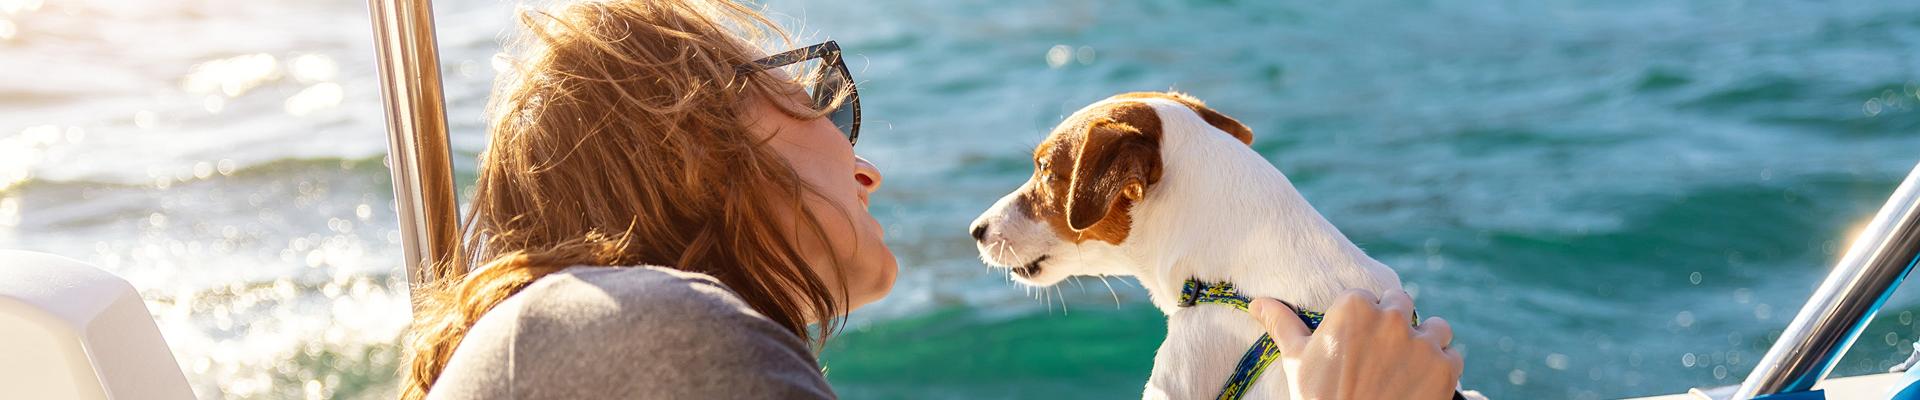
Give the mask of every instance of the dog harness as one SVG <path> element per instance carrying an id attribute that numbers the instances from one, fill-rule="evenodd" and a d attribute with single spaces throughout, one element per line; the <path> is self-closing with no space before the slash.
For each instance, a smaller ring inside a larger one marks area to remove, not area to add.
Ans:
<path id="1" fill-rule="evenodd" d="M 1266 368 L 1282 354 L 1269 334 L 1263 333 L 1242 356 L 1215 400 L 1240 400 Z M 1252 299 L 1239 294 L 1230 282 L 1209 283 L 1190 278 L 1184 282 L 1178 305 L 1183 308 L 1203 304 L 1227 305 L 1247 312 Z M 1310 331 L 1317 329 L 1325 317 L 1324 313 L 1311 311 L 1295 310 L 1296 314 Z M 1413 312 L 1414 325 L 1418 326 L 1418 314 Z M 1460 399 L 1461 395 L 1456 392 L 1453 398 Z"/>
<path id="2" fill-rule="evenodd" d="M 1242 398 L 1267 367 L 1280 357 L 1281 352 L 1269 334 L 1263 333 L 1242 356 L 1215 400 L 1237 400 Z M 1184 282 L 1178 305 L 1183 308 L 1203 304 L 1227 305 L 1248 312 L 1251 299 L 1238 293 L 1232 284 L 1227 282 L 1209 283 L 1189 278 Z M 1309 330 L 1317 329 L 1324 318 L 1324 313 L 1296 310 L 1296 313 Z"/>

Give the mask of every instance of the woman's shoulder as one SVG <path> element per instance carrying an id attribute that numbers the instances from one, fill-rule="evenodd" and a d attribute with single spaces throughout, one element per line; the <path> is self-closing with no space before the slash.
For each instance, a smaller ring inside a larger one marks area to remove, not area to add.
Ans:
<path id="1" fill-rule="evenodd" d="M 658 267 L 575 267 L 544 276 L 486 313 L 473 327 L 448 364 L 448 371 L 433 390 L 439 393 L 450 380 L 471 390 L 448 390 L 479 395 L 454 397 L 561 398 L 603 398 L 632 396 L 694 398 L 718 394 L 728 397 L 779 398 L 832 398 L 806 342 L 759 313 L 711 276 Z"/>
<path id="2" fill-rule="evenodd" d="M 599 267 L 584 266 L 565 269 L 538 279 L 501 306 L 507 308 L 502 316 L 512 316 L 519 333 L 559 336 L 643 335 L 661 343 L 691 334 L 720 340 L 735 339 L 771 340 L 800 342 L 798 338 L 754 309 L 715 278 L 708 275 L 652 266 L 624 267 Z M 753 335 L 744 337 L 729 337 L 732 333 Z"/>
<path id="3" fill-rule="evenodd" d="M 687 311 L 676 316 L 688 318 L 715 317 L 736 314 L 765 319 L 719 281 L 708 275 L 655 266 L 611 267 L 578 266 L 559 271 L 540 278 L 514 296 L 521 298 L 522 312 L 551 317 L 617 316 L 645 311 L 632 316 L 644 319 L 674 315 L 660 315 L 663 309 Z"/>

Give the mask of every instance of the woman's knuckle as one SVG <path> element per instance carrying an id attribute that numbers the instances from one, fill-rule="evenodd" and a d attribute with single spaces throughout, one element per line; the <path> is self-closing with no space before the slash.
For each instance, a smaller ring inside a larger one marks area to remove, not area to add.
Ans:
<path id="1" fill-rule="evenodd" d="M 1336 302 L 1334 308 L 1338 311 L 1350 313 L 1364 311 L 1372 309 L 1373 303 L 1365 298 L 1363 294 L 1356 292 L 1348 292 L 1341 295 Z"/>
<path id="2" fill-rule="evenodd" d="M 1388 308 L 1382 313 L 1384 318 L 1388 321 L 1404 321 L 1410 324 L 1413 320 L 1409 311 L 1404 309 L 1396 308 Z"/>

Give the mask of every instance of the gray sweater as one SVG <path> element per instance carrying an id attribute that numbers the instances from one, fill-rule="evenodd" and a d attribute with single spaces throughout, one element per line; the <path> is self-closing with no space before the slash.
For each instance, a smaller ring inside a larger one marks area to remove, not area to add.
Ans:
<path id="1" fill-rule="evenodd" d="M 654 267 L 611 268 L 573 267 L 539 279 L 480 318 L 451 357 L 446 369 L 433 387 L 428 399 L 831 399 L 835 397 L 805 342 L 754 310 L 716 280 L 706 275 Z"/>

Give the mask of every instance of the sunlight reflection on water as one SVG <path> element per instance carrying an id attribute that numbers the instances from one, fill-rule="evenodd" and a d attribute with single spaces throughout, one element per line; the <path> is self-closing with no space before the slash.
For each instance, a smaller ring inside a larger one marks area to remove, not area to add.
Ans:
<path id="1" fill-rule="evenodd" d="M 203 94 L 219 93 L 231 97 L 237 97 L 262 84 L 282 77 L 277 59 L 271 54 L 258 53 L 211 60 L 194 65 L 184 79 L 183 87 L 188 93 Z"/>

